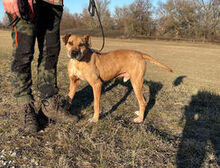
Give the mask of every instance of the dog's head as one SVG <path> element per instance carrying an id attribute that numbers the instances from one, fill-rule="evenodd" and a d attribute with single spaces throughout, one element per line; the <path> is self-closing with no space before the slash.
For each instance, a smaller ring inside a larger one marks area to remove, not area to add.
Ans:
<path id="1" fill-rule="evenodd" d="M 81 36 L 74 35 L 70 33 L 69 33 L 62 37 L 62 39 L 66 47 L 68 57 L 80 61 L 83 57 L 88 51 L 91 45 L 91 39 L 89 35 Z"/>

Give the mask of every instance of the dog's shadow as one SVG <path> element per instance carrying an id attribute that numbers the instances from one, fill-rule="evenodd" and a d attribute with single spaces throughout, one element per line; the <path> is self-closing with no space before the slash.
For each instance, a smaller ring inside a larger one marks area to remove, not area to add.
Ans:
<path id="1" fill-rule="evenodd" d="M 88 85 L 87 86 L 77 92 L 76 93 L 72 102 L 72 104 L 70 110 L 71 113 L 74 114 L 80 115 L 82 118 L 81 113 L 81 111 L 91 105 L 93 101 L 93 94 L 92 87 Z M 124 87 L 126 87 L 126 92 L 116 104 L 112 106 L 112 108 L 106 112 L 104 114 L 100 115 L 100 119 L 104 118 L 112 113 L 117 110 L 117 109 L 121 104 L 125 102 L 129 95 L 132 93 L 133 89 L 131 84 L 130 81 L 129 81 L 125 83 L 120 79 L 114 79 L 114 82 L 109 81 L 104 83 L 102 87 L 102 94 L 106 94 L 105 93 L 110 91 L 116 87 L 120 85 Z M 156 97 L 158 93 L 162 88 L 163 86 L 160 82 L 148 81 L 145 80 L 144 83 L 144 87 L 146 84 L 149 88 L 149 100 L 146 107 L 145 112 L 145 118 L 150 110 L 152 109 L 156 102 Z"/>
<path id="2" fill-rule="evenodd" d="M 182 84 L 183 84 L 183 79 L 187 77 L 188 76 L 183 75 L 178 77 L 173 81 L 173 86 L 178 86 Z"/>
<path id="3" fill-rule="evenodd" d="M 149 112 L 154 106 L 156 102 L 156 97 L 160 90 L 162 89 L 163 85 L 162 83 L 158 82 L 150 81 L 146 81 L 145 79 L 144 84 L 149 86 L 149 100 L 146 107 L 145 112 L 145 114 L 144 118 L 146 118 L 148 113 L 149 113 Z"/>

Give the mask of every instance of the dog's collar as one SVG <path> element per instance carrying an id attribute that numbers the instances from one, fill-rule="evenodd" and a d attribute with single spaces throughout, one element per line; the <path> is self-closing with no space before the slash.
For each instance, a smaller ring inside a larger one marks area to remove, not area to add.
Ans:
<path id="1" fill-rule="evenodd" d="M 101 55 L 101 54 L 98 50 L 90 48 L 87 48 L 93 53 L 95 53 Z"/>

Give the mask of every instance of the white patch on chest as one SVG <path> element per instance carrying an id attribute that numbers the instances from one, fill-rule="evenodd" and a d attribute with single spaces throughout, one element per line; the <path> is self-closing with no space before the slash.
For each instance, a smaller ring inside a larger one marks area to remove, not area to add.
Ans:
<path id="1" fill-rule="evenodd" d="M 70 60 L 72 61 L 71 64 L 71 74 L 75 75 L 77 77 L 82 80 L 86 80 L 83 78 L 82 72 L 78 70 L 76 64 L 75 66 L 76 62 L 74 60 Z"/>

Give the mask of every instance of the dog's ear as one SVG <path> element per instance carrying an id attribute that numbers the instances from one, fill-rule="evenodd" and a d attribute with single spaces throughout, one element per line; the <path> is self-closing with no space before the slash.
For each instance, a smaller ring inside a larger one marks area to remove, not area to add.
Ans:
<path id="1" fill-rule="evenodd" d="M 89 47 L 91 47 L 91 36 L 87 35 L 86 35 L 84 36 L 83 37 L 83 38 L 85 42 L 88 46 Z"/>
<path id="2" fill-rule="evenodd" d="M 62 40 L 66 46 L 67 43 L 69 38 L 72 34 L 73 33 L 70 33 L 66 34 L 66 35 L 62 37 Z"/>

